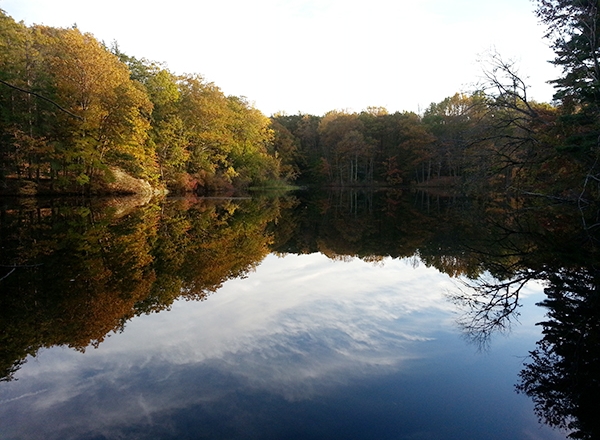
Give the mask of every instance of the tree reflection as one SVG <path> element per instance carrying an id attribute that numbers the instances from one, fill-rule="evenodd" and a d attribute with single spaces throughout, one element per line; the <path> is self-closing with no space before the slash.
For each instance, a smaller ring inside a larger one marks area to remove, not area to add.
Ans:
<path id="1" fill-rule="evenodd" d="M 564 269 L 548 276 L 549 285 L 545 290 L 547 298 L 540 304 L 548 309 L 548 320 L 541 323 L 544 336 L 537 344 L 536 349 L 530 352 L 530 359 L 520 374 L 520 382 L 517 386 L 517 390 L 531 397 L 535 404 L 535 410 L 539 418 L 549 425 L 571 431 L 570 438 L 583 439 L 594 439 L 600 437 L 600 421 L 597 416 L 598 400 L 600 393 L 600 374 L 598 368 L 600 362 L 600 270 L 594 267 L 575 269 Z"/>
<path id="2" fill-rule="evenodd" d="M 495 333 L 508 331 L 519 315 L 520 296 L 527 283 L 534 280 L 544 283 L 547 299 L 538 304 L 548 309 L 547 320 L 541 322 L 543 337 L 536 345 L 520 374 L 516 390 L 532 398 L 539 420 L 553 427 L 568 430 L 570 438 L 591 439 L 600 437 L 600 423 L 597 418 L 597 397 L 600 393 L 600 375 L 597 370 L 600 359 L 600 281 L 598 238 L 588 229 L 582 227 L 581 212 L 563 207 L 534 209 L 521 207 L 505 211 L 494 209 L 493 218 L 489 219 L 488 236 L 478 234 L 479 239 L 470 241 L 463 246 L 466 254 L 476 254 L 480 260 L 480 268 L 485 269 L 479 276 L 469 276 L 463 280 L 465 287 L 450 295 L 451 300 L 460 306 L 463 313 L 458 323 L 467 338 L 482 348 L 487 347 Z"/>
<path id="3" fill-rule="evenodd" d="M 519 314 L 518 309 L 520 305 L 519 298 L 522 290 L 528 282 L 538 278 L 539 272 L 526 270 L 517 277 L 502 281 L 487 275 L 483 275 L 475 280 L 463 281 L 465 289 L 461 289 L 457 292 L 449 294 L 449 298 L 465 312 L 458 320 L 458 324 L 467 339 L 483 349 L 488 347 L 494 334 L 508 331 L 514 321 L 518 319 Z"/>
<path id="4" fill-rule="evenodd" d="M 595 373 L 599 353 L 600 279 L 598 241 L 590 229 L 583 229 L 579 210 L 512 199 L 470 200 L 424 194 L 354 191 L 312 195 L 301 204 L 295 197 L 211 201 L 192 199 L 177 199 L 135 207 L 72 203 L 36 202 L 0 208 L 0 377 L 11 380 L 28 355 L 35 355 L 40 348 L 61 344 L 81 350 L 101 343 L 109 333 L 122 330 L 129 319 L 137 315 L 168 309 L 179 298 L 203 300 L 229 279 L 247 275 L 269 252 L 297 254 L 319 252 L 340 260 L 357 257 L 376 264 L 386 257 L 408 257 L 464 281 L 463 287 L 449 296 L 464 311 L 459 323 L 467 338 L 485 348 L 495 333 L 508 331 L 519 315 L 520 298 L 528 281 L 537 280 L 546 284 L 548 320 L 542 323 L 544 336 L 523 368 L 517 390 L 533 398 L 539 418 L 551 425 L 571 430 L 573 438 L 595 438 L 599 432 L 594 416 L 599 377 Z"/>
<path id="5" fill-rule="evenodd" d="M 0 380 L 11 380 L 28 355 L 35 355 L 40 348 L 62 344 L 82 351 L 90 345 L 98 346 L 110 332 L 121 331 L 128 320 L 137 315 L 168 309 L 177 298 L 201 300 L 220 287 L 225 280 L 242 276 L 252 269 L 268 254 L 272 236 L 267 227 L 279 216 L 281 202 L 277 199 L 256 198 L 251 200 L 204 201 L 193 199 L 172 200 L 135 207 L 112 206 L 108 203 L 89 202 L 85 205 L 45 202 L 43 206 L 32 205 L 3 206 L 0 212 L 0 248 Z"/>

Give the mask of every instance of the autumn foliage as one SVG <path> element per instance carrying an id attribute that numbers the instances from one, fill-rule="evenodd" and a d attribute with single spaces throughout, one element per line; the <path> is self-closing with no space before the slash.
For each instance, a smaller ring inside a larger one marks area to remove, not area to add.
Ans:
<path id="1" fill-rule="evenodd" d="M 154 188 L 166 188 L 176 192 L 203 192 L 259 185 L 280 179 L 280 161 L 272 149 L 273 132 L 269 120 L 243 98 L 224 95 L 218 87 L 197 75 L 176 75 L 160 64 L 127 56 L 121 53 L 116 45 L 110 50 L 92 36 L 73 28 L 63 29 L 37 25 L 28 27 L 0 11 L 0 180 L 4 192 L 25 194 L 56 193 L 115 193 L 110 186 L 120 171 L 147 182 Z M 125 188 L 120 192 L 136 192 Z"/>

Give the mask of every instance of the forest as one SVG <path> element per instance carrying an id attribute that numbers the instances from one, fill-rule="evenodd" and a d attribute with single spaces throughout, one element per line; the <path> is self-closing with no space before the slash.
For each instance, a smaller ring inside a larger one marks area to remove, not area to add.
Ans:
<path id="1" fill-rule="evenodd" d="M 134 179 L 111 186 L 118 176 L 124 175 L 140 180 L 153 189 L 168 189 L 175 192 L 205 192 L 262 183 L 280 177 L 279 160 L 273 150 L 273 134 L 269 119 L 249 104 L 244 98 L 224 95 L 218 87 L 197 75 L 175 75 L 161 64 L 127 56 L 120 52 L 116 43 L 110 48 L 76 28 L 61 29 L 44 26 L 24 26 L 0 11 L 0 180 L 6 188 L 12 183 L 24 194 L 46 192 L 92 193 L 113 192 L 139 192 Z"/>
<path id="2" fill-rule="evenodd" d="M 474 195 L 508 191 L 570 201 L 587 202 L 598 198 L 598 153 L 600 80 L 599 37 L 596 30 L 600 17 L 596 1 L 537 0 L 535 13 L 547 29 L 546 37 L 557 55 L 552 62 L 563 69 L 562 77 L 549 80 L 557 90 L 552 104 L 529 100 L 527 85 L 516 64 L 492 53 L 484 73 L 487 81 L 474 91 L 456 94 L 431 105 L 421 114 L 389 111 L 373 106 L 358 113 L 335 109 L 321 116 L 306 114 L 265 116 L 242 97 L 226 96 L 217 86 L 197 74 L 176 75 L 162 63 L 135 58 L 121 52 L 116 42 L 110 47 L 74 27 L 65 29 L 36 25 L 27 27 L 0 11 L 0 190 L 9 194 L 74 193 L 134 193 L 142 190 L 205 194 L 286 183 L 340 187 L 441 187 Z"/>
<path id="3" fill-rule="evenodd" d="M 388 113 L 385 108 L 372 107 L 358 113 L 332 111 L 321 117 L 310 115 L 276 115 L 272 118 L 278 144 L 296 146 L 295 169 L 300 178 L 336 186 L 382 185 L 386 186 L 413 185 L 425 187 L 451 187 L 472 195 L 506 192 L 545 196 L 553 199 L 585 201 L 598 198 L 598 159 L 600 63 L 598 59 L 600 42 L 597 30 L 600 19 L 597 1 L 536 0 L 536 15 L 547 31 L 545 36 L 557 56 L 551 62 L 563 69 L 562 77 L 548 80 L 554 85 L 556 92 L 552 103 L 540 103 L 529 99 L 526 77 L 520 75 L 517 64 L 491 52 L 483 72 L 485 80 L 477 89 L 467 93 L 459 93 L 432 104 L 420 115 L 409 112 Z M 287 151 L 295 149 L 279 147 Z"/>

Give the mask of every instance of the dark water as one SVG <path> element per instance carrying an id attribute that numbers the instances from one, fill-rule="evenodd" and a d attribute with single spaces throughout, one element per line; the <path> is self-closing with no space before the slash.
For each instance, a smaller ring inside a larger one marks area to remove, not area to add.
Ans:
<path id="1" fill-rule="evenodd" d="M 562 439 L 570 433 L 595 439 L 598 344 L 598 283 L 596 240 L 580 210 L 516 200 L 473 201 L 418 194 L 340 192 L 306 198 L 302 195 L 229 200 L 171 199 L 144 203 L 136 200 L 51 200 L 5 201 L 1 210 L 0 332 L 0 438 L 5 439 L 254 439 Z"/>

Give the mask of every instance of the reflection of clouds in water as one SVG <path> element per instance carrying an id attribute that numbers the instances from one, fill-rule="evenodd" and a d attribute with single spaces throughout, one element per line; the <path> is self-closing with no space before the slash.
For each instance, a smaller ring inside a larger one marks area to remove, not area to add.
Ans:
<path id="1" fill-rule="evenodd" d="M 47 391 L 47 389 L 42 389 L 38 391 L 26 393 L 18 396 L 3 400 L 0 400 L 0 405 L 8 403 L 24 398 L 34 396 L 36 395 Z"/>
<path id="2" fill-rule="evenodd" d="M 157 417 L 174 410 L 229 399 L 235 400 L 238 391 L 271 393 L 287 400 L 295 401 L 325 394 L 338 387 L 363 377 L 397 371 L 407 361 L 419 356 L 417 346 L 451 323 L 450 305 L 443 300 L 442 292 L 451 284 L 447 276 L 423 267 L 413 269 L 406 261 L 386 259 L 383 268 L 358 260 L 345 263 L 334 262 L 321 255 L 269 257 L 247 279 L 231 281 L 204 303 L 178 302 L 171 311 L 137 318 L 128 324 L 123 334 L 110 337 L 96 350 L 91 349 L 84 355 L 62 348 L 41 352 L 38 360 L 25 365 L 18 376 L 21 380 L 3 387 L 5 401 L 30 393 L 1 411 L 20 418 L 35 439 L 36 424 L 59 418 L 64 422 L 50 422 L 57 434 L 91 428 L 99 432 L 110 432 L 111 426 L 150 423 Z M 32 410 L 37 412 L 34 419 L 25 420 Z"/>
<path id="3" fill-rule="evenodd" d="M 368 349 L 373 352 L 405 341 L 426 339 L 436 329 L 445 328 L 452 320 L 448 312 L 453 309 L 441 294 L 453 285 L 449 278 L 433 269 L 421 267 L 414 269 L 404 260 L 386 260 L 383 268 L 357 260 L 347 263 L 333 262 L 320 254 L 303 256 L 291 255 L 281 259 L 270 255 L 256 271 L 243 280 L 232 280 L 206 301 L 200 303 L 180 301 L 168 312 L 139 317 L 128 323 L 123 335 L 114 335 L 103 343 L 98 350 L 89 349 L 84 359 L 94 362 L 112 355 L 113 361 L 128 366 L 162 358 L 168 359 L 170 363 L 194 363 L 231 354 L 265 350 L 277 340 L 287 336 L 308 335 L 335 349 L 343 339 L 345 350 L 358 356 Z M 23 371 L 23 375 L 44 373 L 45 367 L 69 370 L 79 365 L 80 357 L 77 353 L 64 356 L 62 366 L 41 361 L 36 371 Z"/>

